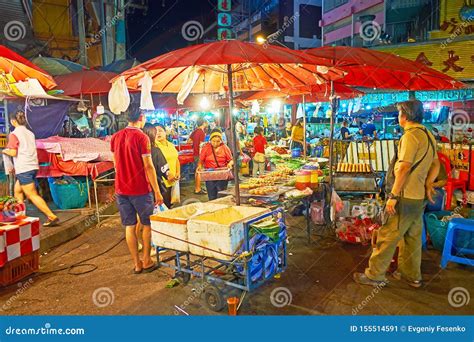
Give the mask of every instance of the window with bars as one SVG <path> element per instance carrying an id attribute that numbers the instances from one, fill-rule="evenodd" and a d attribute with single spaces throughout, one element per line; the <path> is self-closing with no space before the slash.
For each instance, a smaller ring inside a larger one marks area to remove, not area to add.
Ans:
<path id="1" fill-rule="evenodd" d="M 325 13 L 349 2 L 349 0 L 324 0 L 324 11 Z"/>

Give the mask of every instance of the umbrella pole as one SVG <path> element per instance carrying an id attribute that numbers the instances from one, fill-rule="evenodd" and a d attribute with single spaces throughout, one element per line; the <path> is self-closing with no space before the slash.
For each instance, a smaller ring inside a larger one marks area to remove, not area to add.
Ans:
<path id="1" fill-rule="evenodd" d="M 232 71 L 231 64 L 227 64 L 227 72 L 229 93 L 229 99 L 228 97 L 229 105 L 230 124 L 231 136 L 231 150 L 232 152 L 234 165 L 233 166 L 234 171 L 235 193 L 235 197 L 236 205 L 239 206 L 240 204 L 240 199 L 239 176 L 239 171 L 237 162 L 238 158 L 237 155 L 238 151 L 237 146 L 237 139 L 235 130 L 234 126 L 233 113 L 233 92 Z"/>
<path id="2" fill-rule="evenodd" d="M 178 147 L 178 151 L 180 151 L 180 140 L 179 125 L 180 127 L 179 122 L 179 117 L 178 110 L 176 110 L 176 117 L 177 129 L 177 133 Z"/>
<path id="3" fill-rule="evenodd" d="M 333 157 L 334 151 L 334 132 L 336 109 L 337 111 L 336 105 L 336 101 L 334 87 L 334 83 L 335 82 L 331 81 L 331 91 L 330 96 L 331 102 L 331 106 L 330 129 L 329 152 L 329 185 L 330 193 L 332 193 L 333 187 L 333 173 L 334 155 Z"/>
<path id="4" fill-rule="evenodd" d="M 306 134 L 306 121 L 305 102 L 305 94 L 302 95 L 303 117 L 303 127 L 304 131 L 303 142 L 303 155 L 306 160 L 307 155 L 307 151 Z"/>

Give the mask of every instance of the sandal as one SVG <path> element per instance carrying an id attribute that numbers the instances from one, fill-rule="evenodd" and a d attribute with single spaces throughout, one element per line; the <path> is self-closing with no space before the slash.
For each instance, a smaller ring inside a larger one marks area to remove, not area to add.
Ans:
<path id="1" fill-rule="evenodd" d="M 56 218 L 51 220 L 52 219 L 49 219 L 45 222 L 42 224 L 44 228 L 45 227 L 53 227 L 59 225 L 59 219 L 57 216 Z"/>
<path id="2" fill-rule="evenodd" d="M 147 268 L 144 268 L 142 269 L 143 273 L 150 273 L 154 271 L 158 268 L 158 265 L 157 264 L 153 264 L 153 265 Z"/>
<path id="3" fill-rule="evenodd" d="M 142 267 L 138 270 L 136 270 L 135 266 L 132 270 L 134 275 L 135 274 L 141 274 L 143 270 L 143 265 L 140 261 L 140 266 Z"/>
<path id="4" fill-rule="evenodd" d="M 198 192 L 194 191 L 194 194 L 199 195 L 203 195 L 207 194 L 207 191 L 206 191 L 202 189 Z"/>

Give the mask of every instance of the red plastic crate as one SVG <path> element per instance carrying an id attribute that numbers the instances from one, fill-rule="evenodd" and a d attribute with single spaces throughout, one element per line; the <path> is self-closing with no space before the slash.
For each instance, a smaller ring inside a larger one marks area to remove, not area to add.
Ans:
<path id="1" fill-rule="evenodd" d="M 39 267 L 39 250 L 33 252 L 12 260 L 0 268 L 0 286 L 7 286 L 12 284 L 38 271 Z"/>

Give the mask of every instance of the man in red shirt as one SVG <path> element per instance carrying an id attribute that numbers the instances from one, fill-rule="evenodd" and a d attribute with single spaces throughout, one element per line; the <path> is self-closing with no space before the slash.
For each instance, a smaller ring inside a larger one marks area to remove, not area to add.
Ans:
<path id="1" fill-rule="evenodd" d="M 155 169 L 151 157 L 151 146 L 149 138 L 141 130 L 145 123 L 145 116 L 139 108 L 130 108 L 128 116 L 129 126 L 113 135 L 111 142 L 111 150 L 114 154 L 114 160 L 116 173 L 115 188 L 117 201 L 122 223 L 126 229 L 126 241 L 134 263 L 134 273 L 150 272 L 156 269 L 156 264 L 150 259 L 151 245 L 151 226 L 150 217 L 153 213 L 154 206 L 163 203 L 163 198 L 160 192 Z M 143 260 L 139 259 L 138 244 L 138 237 L 136 231 L 137 215 L 143 225 Z"/>
<path id="2" fill-rule="evenodd" d="M 191 134 L 189 139 L 192 143 L 193 147 L 193 153 L 196 170 L 199 162 L 200 150 L 200 146 L 202 142 L 204 142 L 206 134 L 205 131 L 208 125 L 208 122 L 202 118 L 198 118 L 196 122 L 197 127 Z M 201 178 L 199 172 L 195 172 L 195 194 L 203 194 L 207 193 L 201 188 Z"/>

